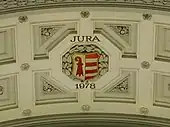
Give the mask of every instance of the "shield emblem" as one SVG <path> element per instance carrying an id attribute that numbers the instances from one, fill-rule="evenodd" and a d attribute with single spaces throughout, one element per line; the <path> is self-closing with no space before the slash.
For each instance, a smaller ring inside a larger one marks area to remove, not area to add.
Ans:
<path id="1" fill-rule="evenodd" d="M 83 81 L 86 80 L 90 80 L 92 79 L 98 75 L 98 70 L 99 68 L 98 63 L 100 56 L 98 53 L 94 52 L 92 53 L 74 53 L 72 56 L 72 64 L 73 62 L 72 69 L 72 74 L 78 79 Z"/>

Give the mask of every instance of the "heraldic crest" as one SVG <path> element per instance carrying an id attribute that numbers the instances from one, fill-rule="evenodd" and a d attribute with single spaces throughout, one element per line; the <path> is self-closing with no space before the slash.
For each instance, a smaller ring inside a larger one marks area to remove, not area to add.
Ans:
<path id="1" fill-rule="evenodd" d="M 109 59 L 108 55 L 97 46 L 93 44 L 89 44 L 91 45 L 75 45 L 68 51 L 62 56 L 62 72 L 66 74 L 69 77 L 74 80 L 78 80 L 82 81 L 89 80 L 95 80 L 99 78 L 105 74 L 108 70 Z"/>

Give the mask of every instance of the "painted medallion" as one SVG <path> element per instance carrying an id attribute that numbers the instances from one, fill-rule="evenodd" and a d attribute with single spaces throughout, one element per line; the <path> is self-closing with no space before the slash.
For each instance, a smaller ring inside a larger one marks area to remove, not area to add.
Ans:
<path id="1" fill-rule="evenodd" d="M 107 54 L 97 46 L 93 44 L 89 44 L 91 45 L 76 45 L 74 46 L 62 56 L 62 71 L 69 77 L 74 80 L 86 81 L 89 80 L 96 80 L 105 74 L 108 70 L 109 59 Z"/>

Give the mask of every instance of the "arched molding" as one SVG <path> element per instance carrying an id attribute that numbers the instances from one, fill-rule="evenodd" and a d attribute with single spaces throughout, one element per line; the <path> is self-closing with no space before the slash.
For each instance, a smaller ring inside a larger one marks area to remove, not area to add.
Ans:
<path id="1" fill-rule="evenodd" d="M 69 0 L 55 0 L 57 1 L 49 0 L 44 0 L 40 1 L 36 0 L 30 0 L 24 1 L 26 0 L 14 1 L 8 1 L 2 0 L 0 3 L 0 14 L 10 13 L 17 12 L 23 12 L 23 11 L 47 9 L 55 8 L 68 7 L 102 7 L 116 7 L 129 8 L 148 9 L 156 10 L 169 11 L 170 9 L 170 1 L 168 0 L 132 0 L 120 1 L 116 0 L 112 1 L 104 0 L 100 1 L 92 0 L 88 1 L 84 0 L 79 1 Z"/>
<path id="2" fill-rule="evenodd" d="M 40 127 L 46 127 L 50 125 L 50 126 L 67 127 L 87 125 L 90 126 L 100 125 L 105 126 L 113 126 L 115 125 L 119 127 L 132 127 L 136 126 L 141 127 L 153 127 L 151 126 L 158 127 L 167 127 L 170 125 L 170 121 L 167 119 L 160 118 L 156 117 L 142 116 L 138 115 L 120 114 L 114 114 L 96 113 L 77 113 L 73 114 L 63 114 L 53 115 L 39 116 L 26 118 L 9 121 L 3 122 L 0 123 L 2 127 L 19 127 L 23 126 Z"/>

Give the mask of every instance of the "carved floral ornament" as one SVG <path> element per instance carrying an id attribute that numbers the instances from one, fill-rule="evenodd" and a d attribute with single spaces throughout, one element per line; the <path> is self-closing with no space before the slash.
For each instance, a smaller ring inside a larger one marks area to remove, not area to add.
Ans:
<path id="1" fill-rule="evenodd" d="M 43 84 L 43 89 L 44 93 L 50 93 L 58 91 L 57 90 L 55 87 L 46 81 L 44 79 Z"/>
<path id="2" fill-rule="evenodd" d="M 56 88 L 54 87 L 46 81 L 43 81 L 43 91 L 46 92 L 52 92 L 56 90 Z"/>
<path id="3" fill-rule="evenodd" d="M 129 80 L 130 76 L 131 75 L 128 75 L 124 77 L 115 84 L 114 86 L 104 92 L 107 93 L 114 93 L 112 92 L 119 93 L 128 93 L 129 92 L 128 85 L 130 81 L 129 82 L 130 78 Z"/>
<path id="4" fill-rule="evenodd" d="M 142 15 L 144 20 L 151 20 L 152 16 L 152 14 L 148 13 L 143 13 L 143 15 Z"/>
<path id="5" fill-rule="evenodd" d="M 90 106 L 86 104 L 87 105 L 82 105 L 81 107 L 82 111 L 89 111 L 90 110 Z"/>
<path id="6" fill-rule="evenodd" d="M 141 63 L 141 67 L 144 69 L 149 69 L 150 67 L 150 63 L 146 61 L 144 61 Z"/>
<path id="7" fill-rule="evenodd" d="M 129 32 L 130 26 L 126 25 L 108 25 L 110 24 L 106 25 L 115 31 L 115 32 L 122 36 L 128 36 L 129 34 Z"/>
<path id="8" fill-rule="evenodd" d="M 64 93 L 64 91 L 58 88 L 56 88 L 54 84 L 49 81 L 44 77 L 43 76 L 39 79 L 41 79 L 43 92 L 44 94 L 53 93 Z"/>
<path id="9" fill-rule="evenodd" d="M 119 85 L 116 86 L 110 91 L 115 92 L 123 92 L 124 93 L 128 92 L 128 77 L 123 80 L 122 81 Z"/>
<path id="10" fill-rule="evenodd" d="M 90 14 L 90 12 L 88 11 L 81 11 L 81 13 L 80 14 L 82 18 L 88 18 Z"/>
<path id="11" fill-rule="evenodd" d="M 145 107 L 141 107 L 140 110 L 140 114 L 145 115 L 149 113 L 149 109 Z"/>
<path id="12" fill-rule="evenodd" d="M 32 112 L 30 109 L 26 109 L 24 110 L 23 110 L 22 114 L 25 116 L 30 116 Z"/>
<path id="13" fill-rule="evenodd" d="M 27 63 L 23 63 L 20 67 L 22 71 L 27 71 L 30 67 L 31 66 Z"/>
<path id="14" fill-rule="evenodd" d="M 20 23 L 23 23 L 27 21 L 28 19 L 28 17 L 24 15 L 25 16 L 19 16 L 18 20 L 19 20 Z"/>
<path id="15" fill-rule="evenodd" d="M 40 27 L 41 34 L 42 40 L 42 41 L 46 41 L 47 40 L 51 37 L 60 29 L 65 25 L 60 24 L 62 25 L 58 25 L 46 26 Z"/>

